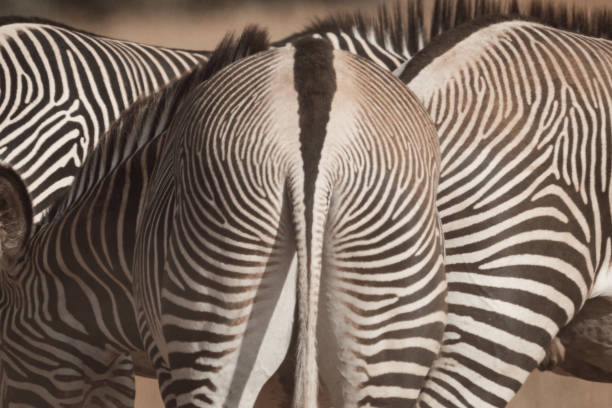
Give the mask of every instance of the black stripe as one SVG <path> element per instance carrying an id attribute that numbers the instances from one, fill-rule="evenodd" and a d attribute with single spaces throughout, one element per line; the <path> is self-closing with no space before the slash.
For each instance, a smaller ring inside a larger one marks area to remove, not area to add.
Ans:
<path id="1" fill-rule="evenodd" d="M 443 32 L 439 35 L 432 39 L 431 43 L 421 50 L 409 61 L 404 70 L 400 75 L 400 79 L 407 84 L 435 59 L 448 51 L 456 45 L 471 35 L 483 29 L 495 24 L 519 19 L 515 16 L 511 17 L 496 15 L 492 15 L 472 20 L 448 31 Z"/>
<path id="2" fill-rule="evenodd" d="M 333 47 L 329 41 L 310 37 L 305 37 L 295 43 L 294 77 L 295 87 L 298 94 L 300 138 L 301 150 L 305 177 L 304 184 L 306 228 L 307 242 L 311 242 L 312 232 L 311 227 L 313 212 L 314 187 L 323 145 L 333 97 L 336 90 L 336 77 L 333 65 Z"/>

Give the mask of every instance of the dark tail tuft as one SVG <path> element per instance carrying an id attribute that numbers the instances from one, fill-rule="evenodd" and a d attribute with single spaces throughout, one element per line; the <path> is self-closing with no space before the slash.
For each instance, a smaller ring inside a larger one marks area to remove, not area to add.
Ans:
<path id="1" fill-rule="evenodd" d="M 251 25 L 246 27 L 238 39 L 236 41 L 233 33 L 227 34 L 213 52 L 206 65 L 205 78 L 209 78 L 217 72 L 234 62 L 269 48 L 269 41 L 267 31 L 255 25 Z"/>

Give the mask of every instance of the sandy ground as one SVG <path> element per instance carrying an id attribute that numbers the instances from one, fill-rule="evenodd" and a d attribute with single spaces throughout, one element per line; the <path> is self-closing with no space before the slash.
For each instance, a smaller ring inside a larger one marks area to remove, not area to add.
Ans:
<path id="1" fill-rule="evenodd" d="M 564 377 L 551 373 L 534 372 L 514 399 L 507 408 L 580 408 L 584 407 L 595 408 L 608 408 L 612 406 L 612 385 L 587 382 L 573 378 Z M 164 408 L 157 386 L 156 380 L 137 378 L 136 408 Z M 268 408 L 277 405 L 272 405 L 269 400 L 264 400 L 255 408 Z"/>
<path id="2" fill-rule="evenodd" d="M 186 15 L 179 12 L 169 12 L 162 16 L 150 10 L 142 10 L 136 15 L 117 15 L 100 18 L 85 14 L 58 14 L 44 16 L 64 23 L 111 37 L 128 39 L 148 43 L 184 48 L 203 49 L 213 49 L 227 31 L 239 31 L 248 24 L 255 22 L 268 28 L 272 39 L 278 39 L 302 27 L 317 16 L 323 16 L 328 13 L 355 8 L 346 4 L 337 6 L 309 5 L 284 5 L 280 3 L 271 8 L 266 8 L 256 4 L 229 10 L 217 10 L 204 14 Z M 606 408 L 612 406 L 612 385 L 598 384 L 560 376 L 553 374 L 535 372 L 508 407 L 515 408 L 575 408 L 579 407 Z M 163 406 L 155 380 L 137 378 L 136 408 L 158 408 Z M 612 5 L 612 0 L 575 0 L 576 3 L 595 5 Z M 363 2 L 359 5 L 373 9 L 376 2 Z M 259 408 L 270 407 L 268 403 L 262 403 Z"/>

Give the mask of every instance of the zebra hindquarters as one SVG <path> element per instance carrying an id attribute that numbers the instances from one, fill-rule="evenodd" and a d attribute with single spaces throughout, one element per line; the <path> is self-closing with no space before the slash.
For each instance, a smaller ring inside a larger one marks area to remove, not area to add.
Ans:
<path id="1" fill-rule="evenodd" d="M 509 21 L 484 26 L 424 65 L 424 60 L 413 60 L 405 72 L 419 68 L 409 85 L 425 104 L 438 127 L 442 159 L 438 204 L 445 234 L 447 280 L 449 285 L 448 306 L 448 323 L 440 356 L 433 365 L 419 402 L 421 407 L 505 407 L 544 357 L 546 349 L 559 330 L 570 321 L 592 292 L 594 277 L 610 263 L 610 229 L 609 158 L 606 151 L 612 137 L 611 118 L 603 94 L 610 95 L 610 63 L 612 44 L 525 21 Z M 580 56 L 567 50 L 580 50 Z"/>
<path id="2" fill-rule="evenodd" d="M 322 376 L 330 392 L 335 407 L 409 407 L 415 403 L 430 367 L 439 352 L 446 320 L 446 282 L 444 273 L 442 235 L 435 204 L 439 166 L 436 135 L 431 121 L 411 93 L 396 79 L 369 62 L 337 51 L 334 58 L 337 86 L 319 166 L 318 186 L 320 195 L 328 197 L 328 211 L 325 226 L 318 325 L 319 361 Z"/>
<path id="3" fill-rule="evenodd" d="M 143 219 L 142 241 L 155 246 L 139 245 L 140 258 L 157 258 L 150 262 L 151 267 L 137 267 L 137 297 L 143 316 L 143 330 L 145 345 L 155 366 L 166 406 L 252 407 L 263 384 L 274 374 L 284 358 L 291 338 L 295 307 L 296 273 L 295 243 L 286 178 L 294 145 L 285 143 L 286 135 L 298 135 L 291 125 L 297 126 L 297 119 L 286 126 L 277 118 L 297 116 L 294 91 L 282 74 L 291 72 L 291 61 L 283 66 L 278 52 L 271 51 L 242 60 L 222 70 L 199 88 L 169 130 L 167 143 L 155 174 L 151 176 L 155 180 Z M 275 87 L 287 90 L 289 96 L 274 91 Z M 270 102 L 273 94 L 276 104 Z"/>

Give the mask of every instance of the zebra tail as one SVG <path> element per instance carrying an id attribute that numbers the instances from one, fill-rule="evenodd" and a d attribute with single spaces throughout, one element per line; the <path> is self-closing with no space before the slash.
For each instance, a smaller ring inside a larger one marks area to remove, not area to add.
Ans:
<path id="1" fill-rule="evenodd" d="M 315 190 L 314 196 L 313 215 L 310 220 L 310 226 L 305 213 L 306 207 L 304 203 L 301 183 L 295 183 L 296 188 L 292 190 L 298 194 L 291 194 L 292 215 L 296 240 L 298 263 L 297 301 L 298 307 L 298 342 L 296 375 L 295 379 L 294 408 L 316 408 L 318 404 L 318 372 L 316 347 L 318 306 L 323 260 L 324 232 L 328 209 L 328 201 L 325 194 Z M 312 231 L 308 240 L 307 230 Z"/>

